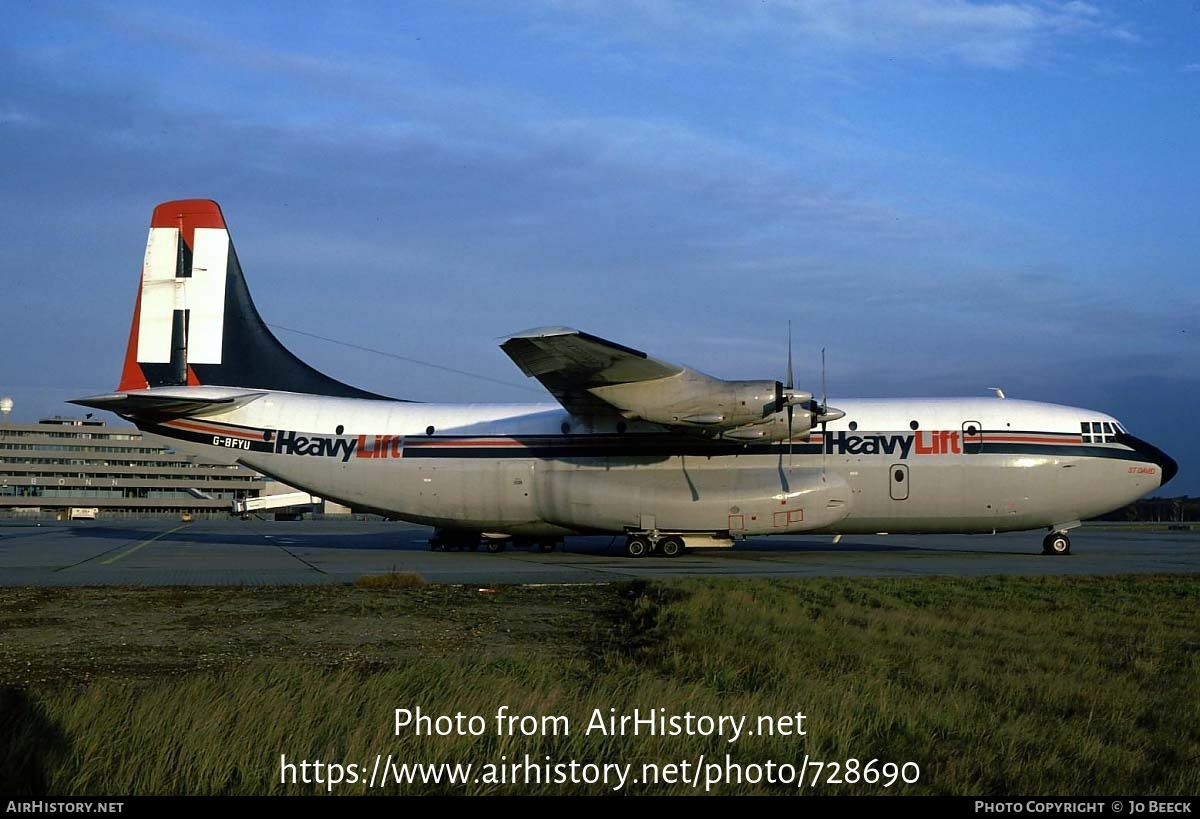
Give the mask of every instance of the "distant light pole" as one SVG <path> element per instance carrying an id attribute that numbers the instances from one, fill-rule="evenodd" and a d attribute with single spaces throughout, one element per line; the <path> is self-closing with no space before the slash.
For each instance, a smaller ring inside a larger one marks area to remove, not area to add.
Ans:
<path id="1" fill-rule="evenodd" d="M 9 415 L 13 409 L 14 403 L 11 397 L 6 396 L 0 399 L 0 412 L 3 416 L 3 424 L 7 427 Z"/>

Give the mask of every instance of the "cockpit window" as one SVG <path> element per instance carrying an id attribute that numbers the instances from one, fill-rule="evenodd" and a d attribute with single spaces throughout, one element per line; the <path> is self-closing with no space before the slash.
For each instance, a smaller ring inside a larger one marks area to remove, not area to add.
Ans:
<path id="1" fill-rule="evenodd" d="M 1116 443 L 1116 432 L 1122 431 L 1119 425 L 1113 422 L 1081 422 L 1081 433 L 1082 443 L 1087 444 Z"/>

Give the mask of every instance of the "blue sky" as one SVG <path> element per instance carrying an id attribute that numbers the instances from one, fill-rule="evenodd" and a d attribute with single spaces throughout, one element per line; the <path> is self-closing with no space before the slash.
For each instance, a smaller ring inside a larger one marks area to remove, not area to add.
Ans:
<path id="1" fill-rule="evenodd" d="M 894 2 L 638 2 L 181 4 L 8 2 L 0 39 L 0 242 L 4 243 L 0 391 L 16 398 L 15 419 L 70 412 L 63 398 L 111 390 L 118 375 L 152 205 L 171 198 L 210 197 L 221 202 L 252 291 L 266 321 L 485 375 L 513 386 L 455 376 L 280 331 L 281 339 L 317 367 L 368 389 L 420 400 L 526 401 L 537 394 L 495 344 L 512 330 L 565 323 L 725 377 L 781 377 L 787 320 L 794 321 L 800 386 L 818 384 L 820 347 L 828 347 L 831 403 L 839 396 L 979 395 L 1000 385 L 1012 396 L 1107 410 L 1182 461 L 1170 493 L 1200 495 L 1200 440 L 1191 423 L 1200 406 L 1200 3 L 898 1 Z"/>

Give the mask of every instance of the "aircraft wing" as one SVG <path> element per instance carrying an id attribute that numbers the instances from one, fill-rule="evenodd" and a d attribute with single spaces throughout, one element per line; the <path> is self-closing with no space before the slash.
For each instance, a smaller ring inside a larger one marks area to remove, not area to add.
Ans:
<path id="1" fill-rule="evenodd" d="M 674 429 L 700 431 L 707 435 L 743 441 L 784 440 L 811 429 L 818 421 L 841 417 L 840 411 L 817 407 L 811 393 L 797 391 L 775 380 L 728 380 L 715 378 L 689 368 L 652 358 L 645 353 L 571 328 L 551 327 L 526 331 L 509 337 L 500 345 L 526 375 L 538 379 L 570 413 L 582 416 L 615 416 L 629 420 L 640 420 Z"/>
<path id="2" fill-rule="evenodd" d="M 535 378 L 570 412 L 576 415 L 619 414 L 619 408 L 595 395 L 591 390 L 610 386 L 657 380 L 682 374 L 686 368 L 649 357 L 646 353 L 568 327 L 548 327 L 525 331 L 509 337 L 500 346 L 527 376 Z"/>

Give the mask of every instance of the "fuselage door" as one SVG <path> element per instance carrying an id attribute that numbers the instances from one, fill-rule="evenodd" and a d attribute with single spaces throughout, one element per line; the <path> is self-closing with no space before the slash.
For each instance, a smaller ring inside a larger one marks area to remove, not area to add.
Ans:
<path id="1" fill-rule="evenodd" d="M 502 506 L 500 513 L 500 519 L 526 521 L 534 518 L 535 460 L 514 460 L 501 463 L 503 488 L 500 499 Z"/>
<path id="2" fill-rule="evenodd" d="M 889 471 L 889 475 L 890 495 L 893 500 L 902 501 L 909 499 L 909 467 L 905 464 L 893 464 Z"/>
<path id="3" fill-rule="evenodd" d="M 963 454 L 977 454 L 981 451 L 983 440 L 982 424 L 976 421 L 964 421 L 962 425 Z"/>

